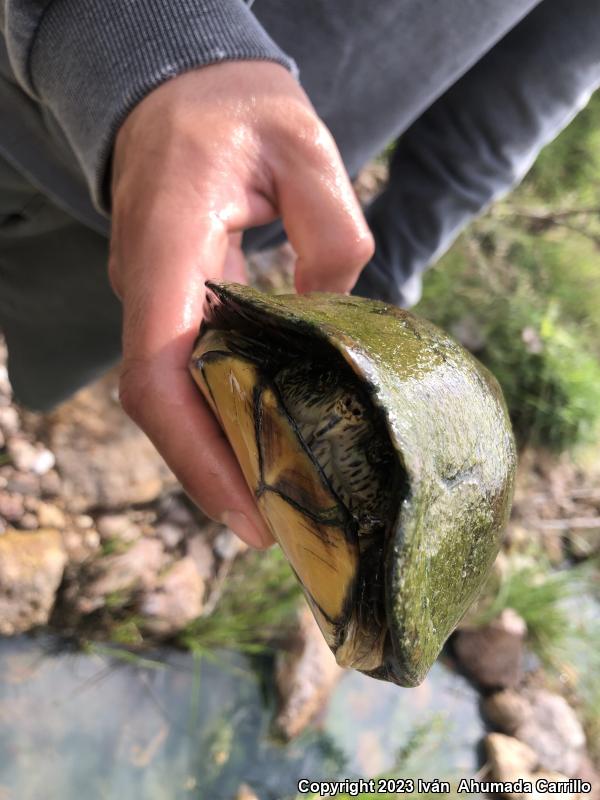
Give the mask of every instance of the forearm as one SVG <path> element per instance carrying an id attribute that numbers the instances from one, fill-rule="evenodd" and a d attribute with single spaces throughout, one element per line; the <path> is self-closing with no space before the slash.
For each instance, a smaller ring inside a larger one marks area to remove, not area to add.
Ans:
<path id="1" fill-rule="evenodd" d="M 414 123 L 401 138 L 392 157 L 389 185 L 366 212 L 377 242 L 376 256 L 360 277 L 355 293 L 377 296 L 402 305 L 412 305 L 418 298 L 419 274 L 446 250 L 463 227 L 490 203 L 511 189 L 527 172 L 542 147 L 554 138 L 582 107 L 600 82 L 600 8 L 595 0 L 583 0 L 575 6 L 567 0 L 545 0 L 536 9 Z"/>
<path id="2" fill-rule="evenodd" d="M 12 67 L 22 87 L 49 109 L 64 132 L 80 162 L 95 204 L 104 210 L 108 209 L 107 170 L 116 133 L 126 116 L 141 99 L 166 80 L 194 68 L 221 61 L 246 59 L 274 61 L 294 70 L 293 63 L 268 36 L 242 0 L 131 0 L 125 3 L 120 0 L 8 0 L 0 18 L 6 38 Z"/>

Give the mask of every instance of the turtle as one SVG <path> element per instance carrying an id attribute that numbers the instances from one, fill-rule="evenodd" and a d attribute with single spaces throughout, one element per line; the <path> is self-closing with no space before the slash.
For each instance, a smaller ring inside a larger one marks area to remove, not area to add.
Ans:
<path id="1" fill-rule="evenodd" d="M 296 574 L 319 627 L 338 664 L 402 686 L 417 686 L 424 678 L 447 639 L 479 593 L 495 559 L 510 510 L 516 463 L 515 443 L 501 390 L 493 375 L 447 333 L 410 312 L 376 300 L 326 293 L 269 295 L 242 284 L 207 282 L 205 312 L 190 363 L 191 374 L 227 437 L 264 520 Z"/>

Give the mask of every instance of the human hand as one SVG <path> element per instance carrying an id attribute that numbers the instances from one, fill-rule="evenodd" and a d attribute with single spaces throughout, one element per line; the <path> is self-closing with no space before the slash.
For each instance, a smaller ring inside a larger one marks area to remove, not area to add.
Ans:
<path id="1" fill-rule="evenodd" d="M 187 366 L 202 316 L 205 279 L 245 281 L 245 267 L 240 245 L 243 230 L 282 217 L 289 238 L 298 256 L 295 271 L 296 290 L 349 291 L 373 251 L 372 239 L 334 143 L 292 75 L 274 62 L 225 62 L 182 75 L 155 89 L 131 112 L 118 133 L 114 151 L 110 280 L 124 306 L 123 361 L 119 394 L 124 409 L 148 435 L 189 494 L 208 516 L 227 525 L 249 544 L 259 548 L 272 542 L 232 451 L 215 418 L 191 380 Z"/>

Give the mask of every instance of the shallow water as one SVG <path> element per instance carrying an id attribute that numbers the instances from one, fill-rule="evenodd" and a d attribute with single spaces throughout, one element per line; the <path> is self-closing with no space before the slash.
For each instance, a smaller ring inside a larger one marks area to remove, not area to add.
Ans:
<path id="1" fill-rule="evenodd" d="M 232 800 L 241 782 L 251 785 L 262 800 L 295 798 L 298 778 L 370 777 L 394 767 L 401 755 L 402 774 L 444 777 L 473 775 L 479 765 L 476 750 L 484 732 L 478 712 L 478 696 L 467 682 L 438 662 L 423 685 L 416 690 L 400 689 L 351 672 L 343 677 L 319 725 L 291 744 L 283 745 L 269 734 L 274 707 L 269 664 L 222 652 L 216 660 L 198 660 L 185 653 L 161 650 L 153 664 L 129 663 L 105 651 L 88 654 L 70 651 L 54 639 L 0 639 L 0 800 L 96 800 L 174 800 L 205 797 L 214 800 Z"/>

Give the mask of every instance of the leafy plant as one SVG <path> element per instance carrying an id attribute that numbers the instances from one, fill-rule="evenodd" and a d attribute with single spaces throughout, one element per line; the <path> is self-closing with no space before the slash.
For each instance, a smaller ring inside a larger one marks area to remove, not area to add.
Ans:
<path id="1" fill-rule="evenodd" d="M 416 310 L 459 337 L 497 377 L 502 387 L 520 444 L 544 445 L 560 451 L 597 435 L 600 415 L 600 247 L 600 182 L 590 179 L 590 174 L 600 176 L 600 133 L 600 99 L 599 95 L 566 131 L 544 151 L 522 185 L 505 200 L 498 203 L 470 226 L 440 263 L 425 276 L 423 298 Z"/>

